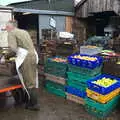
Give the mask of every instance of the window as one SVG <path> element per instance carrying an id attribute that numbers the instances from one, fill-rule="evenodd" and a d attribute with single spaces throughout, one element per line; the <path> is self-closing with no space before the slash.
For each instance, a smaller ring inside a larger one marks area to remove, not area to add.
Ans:
<path id="1" fill-rule="evenodd" d="M 57 34 L 56 30 L 50 29 L 42 29 L 42 40 L 53 40 L 57 38 Z"/>

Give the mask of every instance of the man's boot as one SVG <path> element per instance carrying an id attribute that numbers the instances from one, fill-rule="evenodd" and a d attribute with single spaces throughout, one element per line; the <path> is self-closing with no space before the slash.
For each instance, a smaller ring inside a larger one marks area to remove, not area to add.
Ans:
<path id="1" fill-rule="evenodd" d="M 33 110 L 37 111 L 40 110 L 40 105 L 39 98 L 39 94 L 38 89 L 34 88 L 30 88 L 32 89 L 28 89 L 29 94 L 30 96 L 30 100 L 29 98 L 26 104 L 26 109 Z"/>

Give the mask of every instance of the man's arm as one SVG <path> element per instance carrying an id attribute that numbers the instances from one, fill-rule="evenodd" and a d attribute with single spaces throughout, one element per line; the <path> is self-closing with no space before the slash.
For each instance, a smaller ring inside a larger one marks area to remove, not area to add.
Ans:
<path id="1" fill-rule="evenodd" d="M 8 44 L 9 50 L 7 54 L 5 54 L 5 58 L 8 59 L 15 56 L 17 51 L 17 43 L 16 38 L 11 32 L 9 33 L 8 34 Z"/>

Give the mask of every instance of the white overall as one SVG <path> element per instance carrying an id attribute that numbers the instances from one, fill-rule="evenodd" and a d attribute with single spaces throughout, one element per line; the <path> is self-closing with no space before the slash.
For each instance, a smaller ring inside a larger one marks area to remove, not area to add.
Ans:
<path id="1" fill-rule="evenodd" d="M 17 56 L 15 60 L 16 65 L 16 69 L 20 80 L 23 86 L 23 87 L 26 91 L 29 97 L 30 98 L 29 94 L 25 85 L 24 82 L 22 74 L 20 71 L 20 67 L 24 61 L 28 53 L 28 51 L 27 50 L 22 48 L 18 48 L 17 52 Z M 36 88 L 40 87 L 39 86 L 38 79 L 38 71 L 36 68 Z M 35 49 L 36 59 L 36 64 L 38 64 L 38 55 Z"/>

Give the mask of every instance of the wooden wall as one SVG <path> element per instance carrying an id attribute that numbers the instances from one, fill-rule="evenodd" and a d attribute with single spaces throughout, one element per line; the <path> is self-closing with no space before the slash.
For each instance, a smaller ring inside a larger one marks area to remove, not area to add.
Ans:
<path id="1" fill-rule="evenodd" d="M 70 32 L 71 33 L 72 32 L 73 22 L 73 17 L 66 17 L 66 32 Z"/>
<path id="2" fill-rule="evenodd" d="M 88 17 L 90 13 L 94 13 L 93 12 L 95 13 L 98 12 L 109 11 L 113 11 L 118 14 L 120 15 L 120 0 L 82 0 L 78 6 L 76 8 L 76 16 L 79 17 Z"/>
<path id="3" fill-rule="evenodd" d="M 73 27 L 73 33 L 75 34 L 75 38 L 77 41 L 78 45 L 82 45 L 87 38 L 87 24 L 85 20 L 74 18 Z"/>

